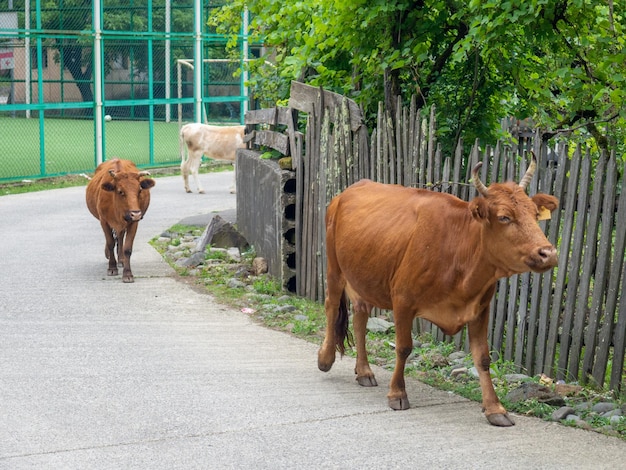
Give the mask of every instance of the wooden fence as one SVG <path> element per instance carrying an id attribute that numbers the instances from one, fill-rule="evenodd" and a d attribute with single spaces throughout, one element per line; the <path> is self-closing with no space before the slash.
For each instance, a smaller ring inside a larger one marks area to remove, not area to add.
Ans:
<path id="1" fill-rule="evenodd" d="M 529 193 L 546 192 L 560 198 L 560 207 L 549 221 L 540 222 L 546 234 L 559 251 L 559 267 L 544 274 L 527 273 L 500 280 L 491 308 L 489 338 L 494 357 L 512 361 L 527 374 L 545 373 L 558 379 L 587 381 L 619 391 L 623 383 L 626 330 L 626 278 L 624 258 L 626 237 L 626 195 L 614 155 L 591 156 L 588 149 L 561 144 L 557 151 L 547 148 L 540 138 L 522 138 L 514 145 L 501 142 L 482 148 L 475 141 L 469 153 L 464 153 L 462 142 L 453 155 L 443 156 L 435 138 L 436 123 L 433 115 L 425 116 L 416 108 L 414 99 L 406 108 L 399 101 L 394 119 L 380 106 L 377 127 L 369 134 L 359 108 L 354 102 L 334 93 L 295 82 L 291 86 L 290 108 L 306 113 L 304 150 L 293 157 L 296 174 L 297 236 L 296 289 L 298 294 L 320 302 L 325 298 L 325 212 L 330 199 L 352 183 L 364 178 L 451 193 L 465 200 L 475 197 L 476 191 L 470 183 L 470 169 L 479 161 L 483 161 L 481 179 L 486 183 L 510 179 L 519 180 L 526 170 L 527 160 L 524 156 L 531 148 L 539 158 L 538 171 L 529 186 Z M 454 341 L 459 348 L 468 348 L 465 331 L 447 339 L 439 329 L 425 321 L 415 321 L 417 331 L 431 331 L 436 338 Z"/>

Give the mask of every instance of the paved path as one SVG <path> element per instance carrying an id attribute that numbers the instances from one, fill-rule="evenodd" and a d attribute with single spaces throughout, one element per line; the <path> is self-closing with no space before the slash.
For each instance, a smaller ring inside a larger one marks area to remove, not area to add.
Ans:
<path id="1" fill-rule="evenodd" d="M 227 192 L 233 173 L 201 175 L 208 194 L 184 194 L 180 177 L 159 178 L 152 194 L 152 206 L 140 225 L 133 255 L 134 285 L 106 276 L 103 235 L 96 220 L 86 211 L 83 187 L 0 197 L 0 469 L 319 469 L 409 468 L 448 469 L 625 468 L 626 442 L 613 438 L 524 417 L 516 417 L 517 425 L 506 430 L 489 426 L 477 404 L 408 380 L 411 410 L 395 412 L 385 406 L 389 372 L 374 368 L 381 386 L 368 389 L 357 386 L 353 373 L 353 358 L 343 358 L 327 375 L 316 370 L 316 346 L 255 324 L 240 312 L 215 304 L 210 296 L 190 289 L 146 242 L 185 217 L 235 208 L 235 197 Z"/>

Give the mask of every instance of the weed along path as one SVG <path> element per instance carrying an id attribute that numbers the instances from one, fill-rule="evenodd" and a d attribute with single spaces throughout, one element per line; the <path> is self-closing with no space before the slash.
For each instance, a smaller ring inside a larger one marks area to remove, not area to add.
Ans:
<path id="1" fill-rule="evenodd" d="M 388 409 L 386 395 L 390 372 L 374 368 L 380 387 L 362 388 L 354 380 L 354 358 L 344 357 L 327 374 L 317 370 L 317 346 L 258 325 L 240 311 L 215 303 L 212 297 L 182 283 L 148 241 L 182 219 L 235 209 L 235 196 L 228 192 L 233 173 L 202 174 L 205 195 L 184 193 L 180 176 L 157 178 L 150 209 L 139 227 L 132 258 L 135 283 L 125 285 L 119 277 L 107 277 L 103 235 L 98 223 L 86 210 L 83 187 L 0 197 L 1 256 L 0 285 L 0 469 L 62 468 L 67 469 L 161 469 L 436 468 L 457 469 L 478 468 L 568 468 L 611 469 L 623 467 L 626 441 L 517 415 L 515 427 L 504 429 L 489 426 L 478 404 L 408 379 L 407 390 L 412 406 L 407 412 Z"/>

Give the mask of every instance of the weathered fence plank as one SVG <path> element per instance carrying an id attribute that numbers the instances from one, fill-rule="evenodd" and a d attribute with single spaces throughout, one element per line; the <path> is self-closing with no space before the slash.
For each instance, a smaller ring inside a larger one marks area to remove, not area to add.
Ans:
<path id="1" fill-rule="evenodd" d="M 559 266 L 566 268 L 557 270 L 557 276 L 555 284 L 553 298 L 557 308 L 551 307 L 549 296 L 552 286 L 544 285 L 541 294 L 541 303 L 539 309 L 543 318 L 547 321 L 554 322 L 550 328 L 556 343 L 561 312 L 561 302 L 564 296 L 567 280 L 567 269 L 571 252 L 571 236 L 574 226 L 576 203 L 575 197 L 565 201 L 562 217 L 565 221 L 562 231 L 563 235 L 559 247 Z M 569 169 L 570 175 L 568 182 L 568 194 L 576 194 L 578 183 L 579 170 L 582 156 L 578 148 L 572 157 Z M 541 336 L 533 336 L 533 343 L 536 344 L 534 366 L 530 366 L 528 370 L 542 370 L 544 365 L 544 351 L 547 339 L 545 335 Z M 569 332 L 561 334 L 561 338 L 569 338 Z M 551 374 L 551 369 L 544 372 Z"/>
<path id="2" fill-rule="evenodd" d="M 593 275 L 593 295 L 586 329 L 584 354 L 582 366 L 582 379 L 585 383 L 591 377 L 598 339 L 599 324 L 601 324 L 603 295 L 599 294 L 606 290 L 613 237 L 613 219 L 615 207 L 616 166 L 613 153 L 606 163 L 606 176 L 604 182 L 598 180 L 597 173 L 594 179 L 594 194 L 598 185 L 603 205 L 598 204 L 598 215 L 601 216 L 602 222 L 598 239 L 598 251 L 594 261 L 595 269 Z M 603 154 L 602 161 L 607 156 Z M 589 211 L 594 211 L 592 206 Z"/>
<path id="3" fill-rule="evenodd" d="M 622 269 L 624 262 L 624 253 L 626 249 L 626 193 L 622 181 L 622 190 L 616 207 L 615 222 L 610 234 L 613 239 L 613 254 L 610 268 L 609 281 L 606 293 L 606 298 L 604 323 L 600 331 L 599 338 L 598 354 L 593 369 L 593 376 L 596 383 L 603 385 L 612 345 L 614 345 L 615 355 L 619 359 L 619 351 L 623 351 L 624 339 L 626 328 L 617 326 L 621 323 L 615 324 L 620 279 L 625 279 Z M 621 380 L 621 374 L 616 374 L 615 381 L 612 375 L 610 381 L 610 388 L 615 389 Z M 622 304 L 626 304 L 626 297 L 622 294 L 621 299 Z M 614 359 L 614 363 L 623 363 L 623 354 L 621 360 Z"/>
<path id="4" fill-rule="evenodd" d="M 587 212 L 589 197 L 589 182 L 588 178 L 591 170 L 591 161 L 586 154 L 583 158 L 581 153 L 582 160 L 577 193 L 578 197 L 576 207 L 576 222 L 572 236 L 572 251 L 569 264 L 562 269 L 568 273 L 564 316 L 562 323 L 561 344 L 559 362 L 559 369 L 557 373 L 557 378 L 566 379 L 565 373 L 568 369 L 568 363 L 578 371 L 578 355 L 572 352 L 580 349 L 581 335 L 580 324 L 581 316 L 585 314 L 586 302 L 579 302 L 578 297 L 581 286 L 581 262 L 583 258 Z"/>
<path id="5" fill-rule="evenodd" d="M 610 385 L 611 389 L 619 391 L 622 386 L 622 381 L 625 350 L 626 348 L 626 282 L 623 281 L 626 279 L 626 263 L 623 263 L 623 269 L 621 274 L 622 282 L 622 288 L 621 290 L 618 317 L 615 327 L 613 358 L 613 363 L 611 373 Z M 621 230 L 626 230 L 626 226 L 621 226 Z"/>

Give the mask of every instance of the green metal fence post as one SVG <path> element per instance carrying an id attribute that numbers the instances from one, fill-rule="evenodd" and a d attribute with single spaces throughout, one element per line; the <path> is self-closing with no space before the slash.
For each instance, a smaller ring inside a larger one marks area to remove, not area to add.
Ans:
<path id="1" fill-rule="evenodd" d="M 93 20 L 92 29 L 95 33 L 94 42 L 94 63 L 93 67 L 94 85 L 94 103 L 93 112 L 94 116 L 95 146 L 95 162 L 96 166 L 103 162 L 105 153 L 105 132 L 103 124 L 103 101 L 104 63 L 102 41 L 102 5 L 101 0 L 94 0 L 93 5 Z"/>
<path id="2" fill-rule="evenodd" d="M 38 70 L 38 97 L 37 101 L 39 105 L 43 105 L 45 102 L 44 98 L 43 75 L 42 65 L 43 61 L 42 50 L 42 38 L 39 34 L 37 37 L 37 58 L 38 62 L 37 66 Z M 45 146 L 44 117 L 44 111 L 42 106 L 38 112 L 39 124 L 40 146 L 40 175 L 43 176 L 46 174 Z M 36 0 L 36 18 L 37 30 L 41 31 L 42 27 L 41 10 L 41 0 Z"/>
<path id="3" fill-rule="evenodd" d="M 202 122 L 203 112 L 203 90 L 202 71 L 203 67 L 202 44 L 202 4 L 201 0 L 194 0 L 194 83 L 194 114 L 195 122 Z"/>

